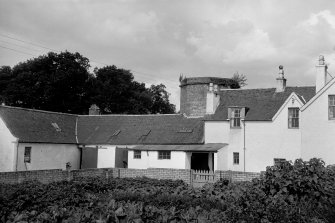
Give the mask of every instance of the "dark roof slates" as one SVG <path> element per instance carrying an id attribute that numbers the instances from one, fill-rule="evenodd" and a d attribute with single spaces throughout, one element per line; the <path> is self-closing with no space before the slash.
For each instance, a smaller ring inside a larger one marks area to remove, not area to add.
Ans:
<path id="1" fill-rule="evenodd" d="M 275 88 L 261 89 L 246 89 L 228 90 L 220 91 L 220 104 L 217 109 L 214 115 L 207 116 L 205 120 L 226 120 L 228 117 L 228 108 L 234 106 L 248 107 L 248 111 L 245 117 L 245 120 L 254 121 L 264 121 L 271 120 L 289 96 L 294 92 L 300 97 L 304 98 L 306 102 L 312 98 L 315 94 L 315 87 L 286 87 L 285 92 L 276 93 Z"/>

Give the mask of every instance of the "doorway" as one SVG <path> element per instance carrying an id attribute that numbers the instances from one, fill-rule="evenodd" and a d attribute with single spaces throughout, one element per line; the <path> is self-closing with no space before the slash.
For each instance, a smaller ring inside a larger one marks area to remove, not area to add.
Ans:
<path id="1" fill-rule="evenodd" d="M 206 171 L 210 170 L 209 165 L 208 159 L 209 155 L 208 153 L 192 153 L 191 158 L 191 169 L 196 170 L 206 170 Z"/>

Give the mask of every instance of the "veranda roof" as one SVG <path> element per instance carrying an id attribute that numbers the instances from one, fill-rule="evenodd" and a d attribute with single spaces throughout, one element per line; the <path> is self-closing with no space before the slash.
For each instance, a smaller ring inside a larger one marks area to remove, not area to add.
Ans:
<path id="1" fill-rule="evenodd" d="M 227 143 L 208 143 L 208 144 L 188 145 L 142 145 L 136 146 L 132 148 L 127 148 L 130 150 L 150 151 L 176 151 L 195 152 L 216 152 L 220 149 L 228 145 Z"/>

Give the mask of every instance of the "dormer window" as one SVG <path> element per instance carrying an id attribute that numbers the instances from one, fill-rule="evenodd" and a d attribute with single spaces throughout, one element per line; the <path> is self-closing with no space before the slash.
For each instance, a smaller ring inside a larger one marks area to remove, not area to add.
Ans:
<path id="1" fill-rule="evenodd" d="M 58 133 L 59 131 L 60 133 L 61 129 L 58 125 L 57 123 L 51 123 L 51 124 Z"/>
<path id="2" fill-rule="evenodd" d="M 232 107 L 228 109 L 228 113 L 230 121 L 230 127 L 233 128 L 240 128 L 241 126 L 241 118 L 242 120 L 245 116 L 245 108 L 239 107 Z"/>

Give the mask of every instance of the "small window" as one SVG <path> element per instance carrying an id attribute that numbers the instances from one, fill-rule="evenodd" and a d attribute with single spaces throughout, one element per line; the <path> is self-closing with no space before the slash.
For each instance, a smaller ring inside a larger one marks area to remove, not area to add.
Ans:
<path id="1" fill-rule="evenodd" d="M 291 128 L 299 128 L 299 108 L 289 108 L 288 111 L 288 127 Z"/>
<path id="2" fill-rule="evenodd" d="M 274 165 L 281 165 L 284 161 L 285 163 L 286 159 L 280 158 L 274 158 Z"/>
<path id="3" fill-rule="evenodd" d="M 242 126 L 240 124 L 241 120 L 240 122 L 241 116 L 241 109 L 239 108 L 234 108 L 233 110 L 232 108 L 231 121 L 231 127 L 238 127 Z"/>
<path id="4" fill-rule="evenodd" d="M 31 147 L 25 147 L 24 154 L 24 163 L 31 163 Z"/>
<path id="5" fill-rule="evenodd" d="M 239 165 L 239 153 L 238 152 L 234 152 L 233 155 L 233 164 Z"/>
<path id="6" fill-rule="evenodd" d="M 134 159 L 141 159 L 141 151 L 137 150 L 134 150 Z"/>
<path id="7" fill-rule="evenodd" d="M 169 151 L 159 151 L 158 154 L 158 159 L 171 159 L 171 152 Z"/>
<path id="8" fill-rule="evenodd" d="M 329 98 L 329 104 L 328 102 L 329 106 L 329 112 L 328 116 L 329 114 L 329 119 L 335 119 L 335 95 L 330 95 L 328 96 Z"/>

